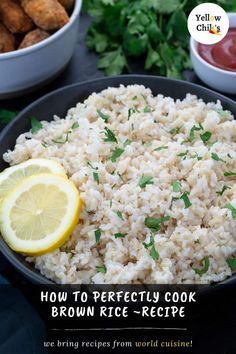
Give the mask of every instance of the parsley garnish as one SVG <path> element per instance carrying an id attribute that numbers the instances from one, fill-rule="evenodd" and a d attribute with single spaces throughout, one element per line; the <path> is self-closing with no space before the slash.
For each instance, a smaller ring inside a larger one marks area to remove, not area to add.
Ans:
<path id="1" fill-rule="evenodd" d="M 110 200 L 109 203 L 110 209 L 112 206 L 112 200 Z"/>
<path id="2" fill-rule="evenodd" d="M 224 172 L 224 176 L 229 177 L 236 177 L 236 172 L 229 171 L 225 171 L 227 172 Z"/>
<path id="3" fill-rule="evenodd" d="M 204 264 L 204 265 L 202 269 L 194 268 L 195 273 L 199 274 L 201 276 L 207 272 L 209 268 L 209 257 L 207 256 L 205 256 L 203 260 Z"/>
<path id="4" fill-rule="evenodd" d="M 236 258 L 229 258 L 231 259 L 227 259 L 226 261 L 229 267 L 233 270 L 235 270 L 236 268 Z"/>
<path id="5" fill-rule="evenodd" d="M 44 148 L 48 148 L 48 144 L 46 142 L 42 141 L 41 144 Z"/>
<path id="6" fill-rule="evenodd" d="M 236 208 L 233 208 L 235 207 L 231 204 L 229 203 L 225 205 L 225 209 L 226 208 L 230 210 L 232 214 L 232 218 L 235 219 L 236 219 Z"/>
<path id="7" fill-rule="evenodd" d="M 119 211 L 115 211 L 115 212 L 119 218 L 123 221 L 124 221 L 124 219 L 121 212 Z"/>
<path id="8" fill-rule="evenodd" d="M 148 113 L 152 112 L 151 108 L 147 106 L 144 108 L 144 113 Z"/>
<path id="9" fill-rule="evenodd" d="M 43 124 L 34 117 L 31 117 L 31 132 L 32 134 L 36 134 L 39 130 L 41 130 L 43 126 L 41 125 Z"/>
<path id="10" fill-rule="evenodd" d="M 165 222 L 170 220 L 170 216 L 164 216 L 166 217 L 156 218 L 151 217 L 149 218 L 145 218 L 145 226 L 147 226 L 147 227 L 156 231 L 160 230 L 161 224 Z"/>
<path id="11" fill-rule="evenodd" d="M 204 129 L 203 128 L 201 124 L 200 123 L 198 127 L 194 125 L 191 129 L 190 131 L 189 138 L 187 141 L 188 142 L 192 142 L 195 138 L 195 131 L 199 131 Z"/>
<path id="12" fill-rule="evenodd" d="M 174 134 L 175 135 L 179 134 L 182 127 L 181 125 L 181 127 L 177 127 L 172 129 L 170 132 L 170 134 Z"/>
<path id="13" fill-rule="evenodd" d="M 155 244 L 153 236 L 151 234 L 150 238 L 150 242 L 148 243 L 143 242 L 144 247 L 149 250 L 149 253 L 151 257 L 155 260 L 158 260 L 159 258 L 159 254 L 156 249 L 155 246 Z"/>
<path id="14" fill-rule="evenodd" d="M 180 153 L 176 156 L 181 157 L 187 158 L 186 157 L 189 151 L 188 150 L 184 151 L 186 152 Z"/>
<path id="15" fill-rule="evenodd" d="M 96 181 L 98 185 L 99 183 L 99 174 L 97 172 L 93 172 L 93 177 L 95 182 Z"/>
<path id="16" fill-rule="evenodd" d="M 124 148 L 125 147 L 131 144 L 131 140 L 128 139 L 127 138 L 123 144 Z"/>
<path id="17" fill-rule="evenodd" d="M 232 157 L 228 152 L 227 156 L 231 159 L 232 159 Z"/>
<path id="18" fill-rule="evenodd" d="M 230 189 L 232 188 L 226 185 L 224 185 L 221 191 L 216 192 L 217 195 L 222 196 L 224 192 L 228 189 Z"/>
<path id="19" fill-rule="evenodd" d="M 111 160 L 113 163 L 116 162 L 117 159 L 123 154 L 124 150 L 124 149 L 119 148 L 115 148 L 112 152 Z"/>
<path id="20" fill-rule="evenodd" d="M 108 123 L 110 116 L 103 113 L 101 110 L 97 109 L 97 114 L 98 112 L 99 117 L 105 121 L 105 123 Z"/>
<path id="21" fill-rule="evenodd" d="M 181 199 L 183 200 L 185 205 L 185 209 L 189 208 L 192 204 L 189 199 L 188 195 L 190 194 L 189 192 L 185 192 L 179 197 L 172 197 L 171 201 L 170 210 L 172 209 L 173 203 L 173 202 Z"/>
<path id="22" fill-rule="evenodd" d="M 179 182 L 178 181 L 174 181 L 172 185 L 173 191 L 176 192 L 176 193 L 181 191 L 181 186 Z"/>
<path id="23" fill-rule="evenodd" d="M 210 139 L 212 135 L 212 133 L 208 131 L 206 131 L 206 132 L 200 135 L 200 137 L 204 144 L 206 144 Z"/>
<path id="24" fill-rule="evenodd" d="M 118 143 L 117 139 L 115 135 L 111 130 L 106 127 L 105 126 L 105 131 L 103 133 L 105 134 L 106 138 L 102 140 L 104 140 L 106 142 L 113 142 Z"/>
<path id="25" fill-rule="evenodd" d="M 101 266 L 96 266 L 96 270 L 101 273 L 106 273 L 107 270 L 105 266 L 103 265 Z"/>
<path id="26" fill-rule="evenodd" d="M 114 234 L 115 238 L 123 238 L 128 235 L 127 234 L 127 233 L 116 233 Z"/>
<path id="27" fill-rule="evenodd" d="M 168 146 L 161 146 L 157 148 L 152 151 L 160 151 L 166 149 L 168 149 Z"/>
<path id="28" fill-rule="evenodd" d="M 131 115 L 137 112 L 138 111 L 134 108 L 129 108 L 128 113 L 128 121 L 130 119 Z"/>
<path id="29" fill-rule="evenodd" d="M 224 160 L 219 157 L 216 153 L 211 153 L 211 157 L 213 160 L 217 161 L 226 162 Z"/>
<path id="30" fill-rule="evenodd" d="M 202 160 L 202 156 L 201 158 L 196 152 L 195 155 L 190 156 L 190 159 L 195 159 L 195 157 L 198 161 Z"/>
<path id="31" fill-rule="evenodd" d="M 19 113 L 16 111 L 11 111 L 3 109 L 1 109 L 0 112 L 0 123 L 3 124 L 7 124 L 11 122 L 16 116 Z"/>
<path id="32" fill-rule="evenodd" d="M 142 188 L 143 188 L 147 187 L 145 186 L 149 184 L 154 184 L 153 179 L 153 177 L 149 176 L 147 176 L 143 175 L 140 179 L 138 185 L 139 186 Z"/>
<path id="33" fill-rule="evenodd" d="M 95 230 L 94 234 L 95 232 L 95 237 L 96 243 L 99 243 L 101 236 L 101 229 L 99 229 Z"/>
<path id="34" fill-rule="evenodd" d="M 73 130 L 77 129 L 78 127 L 79 129 L 79 123 L 78 122 L 74 122 L 71 128 Z"/>

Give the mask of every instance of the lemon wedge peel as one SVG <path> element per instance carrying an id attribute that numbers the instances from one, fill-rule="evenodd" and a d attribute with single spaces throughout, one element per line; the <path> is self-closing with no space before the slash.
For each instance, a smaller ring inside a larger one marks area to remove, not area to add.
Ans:
<path id="1" fill-rule="evenodd" d="M 3 202 L 1 212 L 0 230 L 4 240 L 12 250 L 33 256 L 38 256 L 53 251 L 61 246 L 71 234 L 78 223 L 82 204 L 78 190 L 70 180 L 60 175 L 52 174 L 42 174 L 31 176 L 25 179 L 14 188 Z M 36 208 L 22 209 L 21 205 L 18 209 L 17 202 L 28 193 L 31 200 L 34 198 L 32 190 L 35 186 L 50 192 L 50 186 L 58 189 L 58 196 L 61 193 L 65 195 L 67 200 L 67 205 L 64 205 L 66 211 L 55 231 L 50 234 L 35 240 L 33 235 L 26 234 L 27 239 L 23 239 L 18 237 L 22 228 L 29 229 L 34 229 L 34 225 L 28 226 L 36 220 L 37 224 L 39 219 L 44 212 L 44 218 L 53 220 L 58 210 L 62 208 L 60 204 L 60 200 L 55 199 L 55 208 L 48 211 L 47 202 L 48 204 L 47 195 L 49 193 L 42 192 L 41 197 L 41 204 L 45 204 L 45 208 L 39 211 L 40 216 L 37 216 L 38 210 L 38 200 L 33 202 Z M 12 226 L 15 221 L 10 219 L 13 214 L 16 220 L 22 220 L 15 226 L 19 229 L 15 231 Z M 22 212 L 26 217 L 21 219 Z M 54 217 L 50 214 L 53 209 Z M 19 214 L 17 211 L 19 208 Z"/>
<path id="2" fill-rule="evenodd" d="M 58 163 L 53 160 L 46 159 L 40 158 L 34 158 L 36 159 L 31 159 L 21 163 L 17 165 L 12 166 L 6 169 L 0 173 L 0 209 L 3 201 L 12 190 L 22 181 L 26 178 L 32 175 L 44 173 L 53 173 L 61 175 L 67 178 L 66 172 L 62 166 Z"/>

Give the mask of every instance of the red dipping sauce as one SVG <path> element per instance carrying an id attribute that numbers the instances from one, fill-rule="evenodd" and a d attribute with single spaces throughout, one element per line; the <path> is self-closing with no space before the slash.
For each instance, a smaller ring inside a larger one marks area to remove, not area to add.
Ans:
<path id="1" fill-rule="evenodd" d="M 201 57 L 207 62 L 212 65 L 225 70 L 230 71 L 236 72 L 236 28 L 231 28 L 225 38 L 219 42 L 213 45 L 198 44 L 198 51 Z"/>

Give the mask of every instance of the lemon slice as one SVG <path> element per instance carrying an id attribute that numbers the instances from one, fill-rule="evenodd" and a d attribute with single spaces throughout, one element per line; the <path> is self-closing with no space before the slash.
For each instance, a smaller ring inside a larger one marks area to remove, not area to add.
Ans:
<path id="1" fill-rule="evenodd" d="M 16 185 L 24 179 L 32 175 L 42 173 L 53 173 L 62 175 L 66 176 L 66 173 L 63 167 L 55 161 L 47 159 L 30 159 L 30 160 L 8 168 L 1 173 L 0 174 L 0 207 L 3 201 L 3 200 L 7 195 L 10 191 L 14 189 Z"/>
<path id="2" fill-rule="evenodd" d="M 40 255 L 54 250 L 62 245 L 67 238 L 72 232 L 78 222 L 81 206 L 79 191 L 71 181 L 59 175 L 47 174 L 41 174 L 29 177 L 19 184 L 16 187 L 3 202 L 1 216 L 0 230 L 4 239 L 11 249 L 16 251 L 31 255 Z"/>

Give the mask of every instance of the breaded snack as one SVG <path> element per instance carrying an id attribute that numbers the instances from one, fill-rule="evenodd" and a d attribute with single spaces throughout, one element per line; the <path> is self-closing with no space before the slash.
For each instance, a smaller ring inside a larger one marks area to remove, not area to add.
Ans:
<path id="1" fill-rule="evenodd" d="M 50 36 L 46 31 L 40 29 L 36 29 L 26 34 L 24 38 L 20 44 L 18 48 L 19 49 L 21 49 L 32 46 L 33 45 L 42 41 Z"/>
<path id="2" fill-rule="evenodd" d="M 64 8 L 69 9 L 71 8 L 74 3 L 74 0 L 58 0 L 58 1 Z"/>
<path id="3" fill-rule="evenodd" d="M 24 33 L 30 31 L 34 26 L 33 22 L 24 11 L 18 2 L 14 0 L 0 0 L 0 17 L 2 21 L 9 30 L 13 33 Z"/>
<path id="4" fill-rule="evenodd" d="M 45 30 L 55 30 L 60 28 L 64 26 L 69 20 L 68 14 L 62 5 L 56 0 L 21 0 L 21 4 L 28 16 L 32 18 L 35 24 L 39 27 Z"/>
<path id="5" fill-rule="evenodd" d="M 15 49 L 15 39 L 12 33 L 1 23 L 0 24 L 0 53 L 4 53 L 12 51 L 16 50 Z"/>

